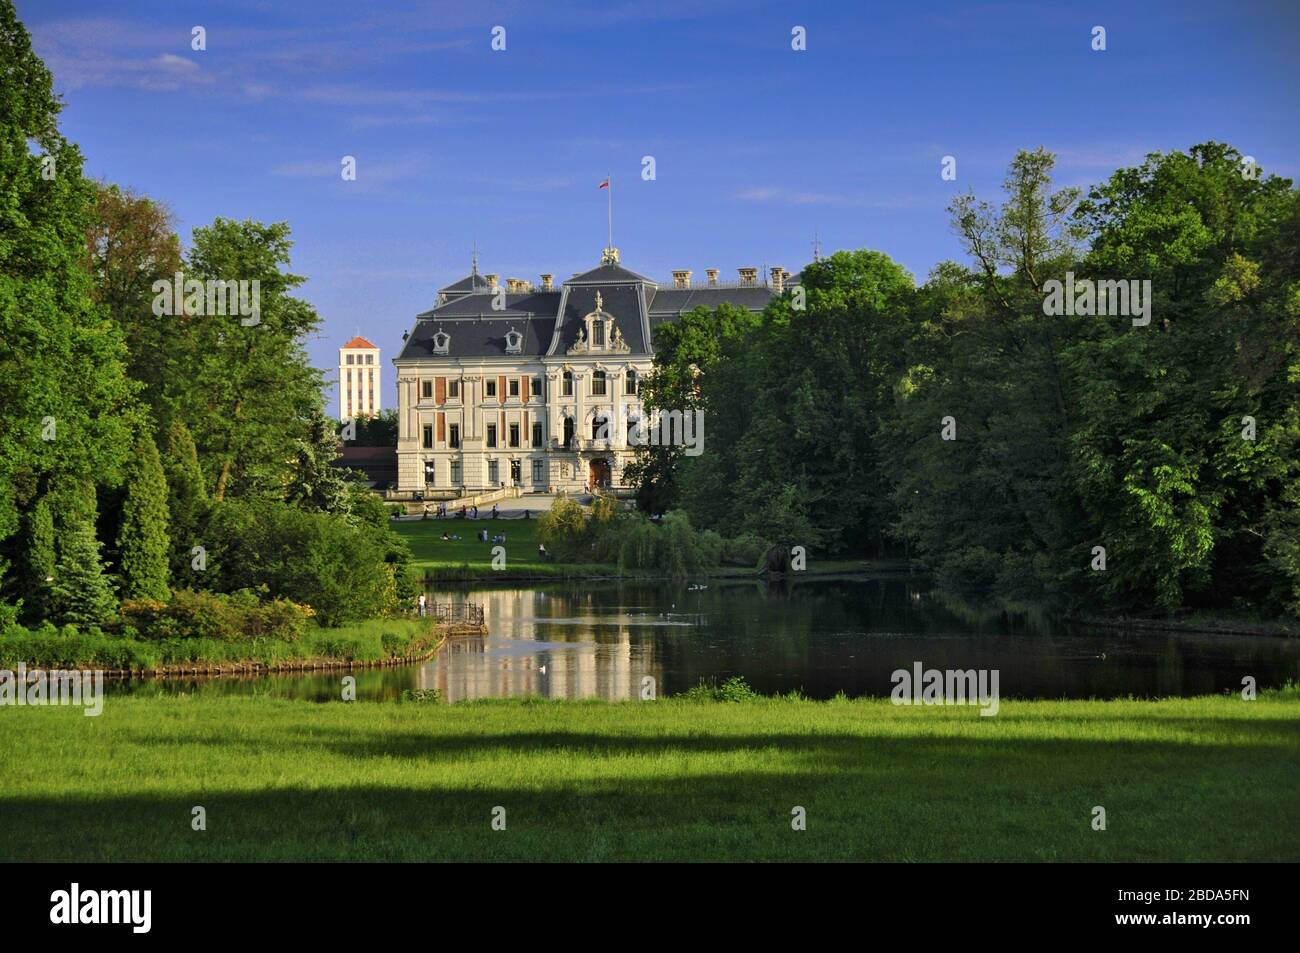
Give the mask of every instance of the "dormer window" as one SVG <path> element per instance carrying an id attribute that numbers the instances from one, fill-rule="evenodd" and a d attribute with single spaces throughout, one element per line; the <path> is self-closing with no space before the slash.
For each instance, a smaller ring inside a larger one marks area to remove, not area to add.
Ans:
<path id="1" fill-rule="evenodd" d="M 445 354 L 449 352 L 450 339 L 450 335 L 443 331 L 439 331 L 433 336 L 432 343 L 432 348 L 434 353 Z"/>
<path id="2" fill-rule="evenodd" d="M 593 351 L 604 351 L 622 353 L 627 353 L 630 349 L 624 340 L 613 315 L 603 310 L 603 297 L 598 290 L 595 295 L 595 309 L 583 317 L 573 344 L 568 349 L 568 353 L 589 353 Z"/>
<path id="3" fill-rule="evenodd" d="M 522 352 L 523 335 L 519 332 L 515 330 L 511 330 L 506 335 L 505 340 L 507 353 L 518 353 Z"/>

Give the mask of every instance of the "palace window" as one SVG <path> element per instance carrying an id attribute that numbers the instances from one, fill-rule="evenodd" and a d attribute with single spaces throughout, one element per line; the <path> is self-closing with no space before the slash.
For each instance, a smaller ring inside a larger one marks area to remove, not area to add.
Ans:
<path id="1" fill-rule="evenodd" d="M 488 462 L 488 481 L 490 485 L 495 486 L 499 483 L 499 465 L 498 461 L 493 460 Z"/>
<path id="2" fill-rule="evenodd" d="M 374 356 L 368 353 L 365 357 L 365 363 L 368 365 L 372 365 L 374 362 Z"/>
<path id="3" fill-rule="evenodd" d="M 625 395 L 636 395 L 638 392 L 638 376 L 636 370 L 628 369 L 625 379 Z"/>
<path id="4" fill-rule="evenodd" d="M 422 399 L 432 399 L 433 395 L 433 380 L 421 380 L 421 393 L 420 395 Z"/>
<path id="5" fill-rule="evenodd" d="M 350 354 L 346 356 L 345 364 L 349 365 L 354 365 L 355 361 L 355 355 Z"/>
<path id="6" fill-rule="evenodd" d="M 519 424 L 509 424 L 509 446 L 513 448 L 519 447 L 520 443 L 520 428 Z"/>
<path id="7" fill-rule="evenodd" d="M 531 443 L 534 448 L 540 448 L 542 445 L 542 424 L 539 422 L 533 422 L 531 430 Z"/>
<path id="8" fill-rule="evenodd" d="M 422 446 L 427 449 L 432 449 L 434 445 L 433 433 L 434 429 L 432 425 L 427 424 L 422 426 Z"/>
<path id="9" fill-rule="evenodd" d="M 571 371 L 564 371 L 562 381 L 562 396 L 573 396 L 573 375 Z"/>
<path id="10" fill-rule="evenodd" d="M 488 424 L 486 430 L 486 439 L 487 447 L 494 448 L 497 446 L 497 424 Z"/>
<path id="11" fill-rule="evenodd" d="M 461 463 L 457 459 L 450 462 L 450 481 L 451 485 L 459 485 L 461 482 Z"/>
<path id="12" fill-rule="evenodd" d="M 457 378 L 449 381 L 448 388 L 448 396 L 452 399 L 459 399 L 460 395 L 460 390 L 459 386 L 460 382 Z"/>
<path id="13" fill-rule="evenodd" d="M 436 465 L 434 461 L 426 461 L 424 464 L 425 484 L 431 486 L 436 484 Z"/>
<path id="14" fill-rule="evenodd" d="M 497 382 L 494 380 L 489 380 L 485 382 L 485 389 L 486 396 L 491 397 L 497 396 Z"/>
<path id="15" fill-rule="evenodd" d="M 517 485 L 522 482 L 521 469 L 521 462 L 518 460 L 510 460 L 510 471 L 512 484 Z"/>
<path id="16" fill-rule="evenodd" d="M 449 435 L 448 444 L 451 449 L 460 449 L 460 425 L 456 423 L 449 424 Z"/>
<path id="17" fill-rule="evenodd" d="M 432 343 L 433 352 L 445 354 L 449 352 L 449 348 L 450 336 L 445 332 L 439 331 L 433 336 Z"/>
<path id="18" fill-rule="evenodd" d="M 522 349 L 523 335 L 516 331 L 512 330 L 506 334 L 506 349 L 507 353 L 520 353 Z"/>
<path id="19" fill-rule="evenodd" d="M 509 396 L 516 399 L 519 395 L 519 386 L 520 382 L 517 378 L 511 377 L 508 382 L 509 392 Z"/>
<path id="20" fill-rule="evenodd" d="M 542 395 L 542 378 L 539 376 L 531 378 L 531 393 L 534 398 L 540 398 Z"/>
<path id="21" fill-rule="evenodd" d="M 601 416 L 597 416 L 592 419 L 592 439 L 597 440 L 608 439 L 609 435 L 607 425 L 607 418 Z"/>
<path id="22" fill-rule="evenodd" d="M 593 372 L 591 390 L 592 395 L 597 396 L 604 396 L 606 393 L 606 371 L 597 370 Z"/>
<path id="23" fill-rule="evenodd" d="M 604 347 L 605 343 L 605 322 L 601 320 L 596 320 L 591 323 L 592 329 L 592 345 L 595 347 Z"/>
<path id="24" fill-rule="evenodd" d="M 540 484 L 544 482 L 544 461 L 538 459 L 532 460 L 532 479 L 535 484 Z"/>

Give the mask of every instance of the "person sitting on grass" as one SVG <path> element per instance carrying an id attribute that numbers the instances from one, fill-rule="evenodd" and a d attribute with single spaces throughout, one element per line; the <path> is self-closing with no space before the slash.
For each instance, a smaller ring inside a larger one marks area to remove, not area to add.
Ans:
<path id="1" fill-rule="evenodd" d="M 545 547 L 543 543 L 539 543 L 538 548 L 538 554 L 539 560 L 543 561 L 547 561 L 548 555 Z"/>

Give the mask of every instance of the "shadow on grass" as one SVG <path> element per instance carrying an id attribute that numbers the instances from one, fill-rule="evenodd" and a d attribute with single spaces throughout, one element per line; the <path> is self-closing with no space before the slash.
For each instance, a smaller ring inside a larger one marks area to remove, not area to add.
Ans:
<path id="1" fill-rule="evenodd" d="M 421 734 L 401 729 L 382 732 L 316 728 L 287 738 L 279 731 L 253 746 L 230 733 L 149 736 L 153 745 L 202 745 L 211 752 L 211 787 L 177 784 L 175 792 L 27 797 L 16 791 L 0 801 L 7 825 L 0 859 L 95 861 L 150 860 L 993 860 L 1300 860 L 1300 833 L 1294 823 L 1295 747 L 1259 744 L 1260 725 L 1294 739 L 1296 724 L 1282 720 L 1244 723 L 1228 719 L 1217 724 L 1231 739 L 1220 743 L 999 738 L 739 732 L 733 735 L 628 737 L 583 731 Z M 320 782 L 245 790 L 243 758 L 270 750 L 293 762 L 318 757 Z M 123 764 L 113 784 L 119 790 L 159 781 Z M 208 830 L 190 830 L 192 806 L 207 809 Z M 1107 808 L 1108 831 L 1090 829 L 1093 806 Z M 807 831 L 790 829 L 795 805 L 807 809 Z M 507 830 L 492 830 L 492 811 L 506 808 Z"/>

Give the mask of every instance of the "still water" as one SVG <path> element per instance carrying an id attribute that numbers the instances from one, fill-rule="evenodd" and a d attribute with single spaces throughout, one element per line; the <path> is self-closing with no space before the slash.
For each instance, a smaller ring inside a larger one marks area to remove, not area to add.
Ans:
<path id="1" fill-rule="evenodd" d="M 919 588 L 917 583 L 895 577 L 886 579 L 822 579 L 775 585 L 746 581 L 706 580 L 707 588 L 691 590 L 686 584 L 605 582 L 431 593 L 432 601 L 467 601 L 483 604 L 490 633 L 487 637 L 452 640 L 431 662 L 406 668 L 356 671 L 358 698 L 391 698 L 410 688 L 439 688 L 446 700 L 531 695 L 559 698 L 638 699 L 647 675 L 659 695 L 682 692 L 702 680 L 742 675 L 759 693 L 800 692 L 815 698 L 890 694 L 892 673 L 920 661 L 926 669 L 999 669 L 1001 697 L 1073 698 L 1154 697 L 1240 691 L 1243 676 L 1252 675 L 1260 689 L 1300 679 L 1300 639 L 1081 629 L 1036 612 L 1011 613 L 960 603 Z M 252 693 L 323 700 L 339 698 L 341 673 L 234 678 L 144 680 L 117 687 L 120 692 L 185 691 Z"/>

